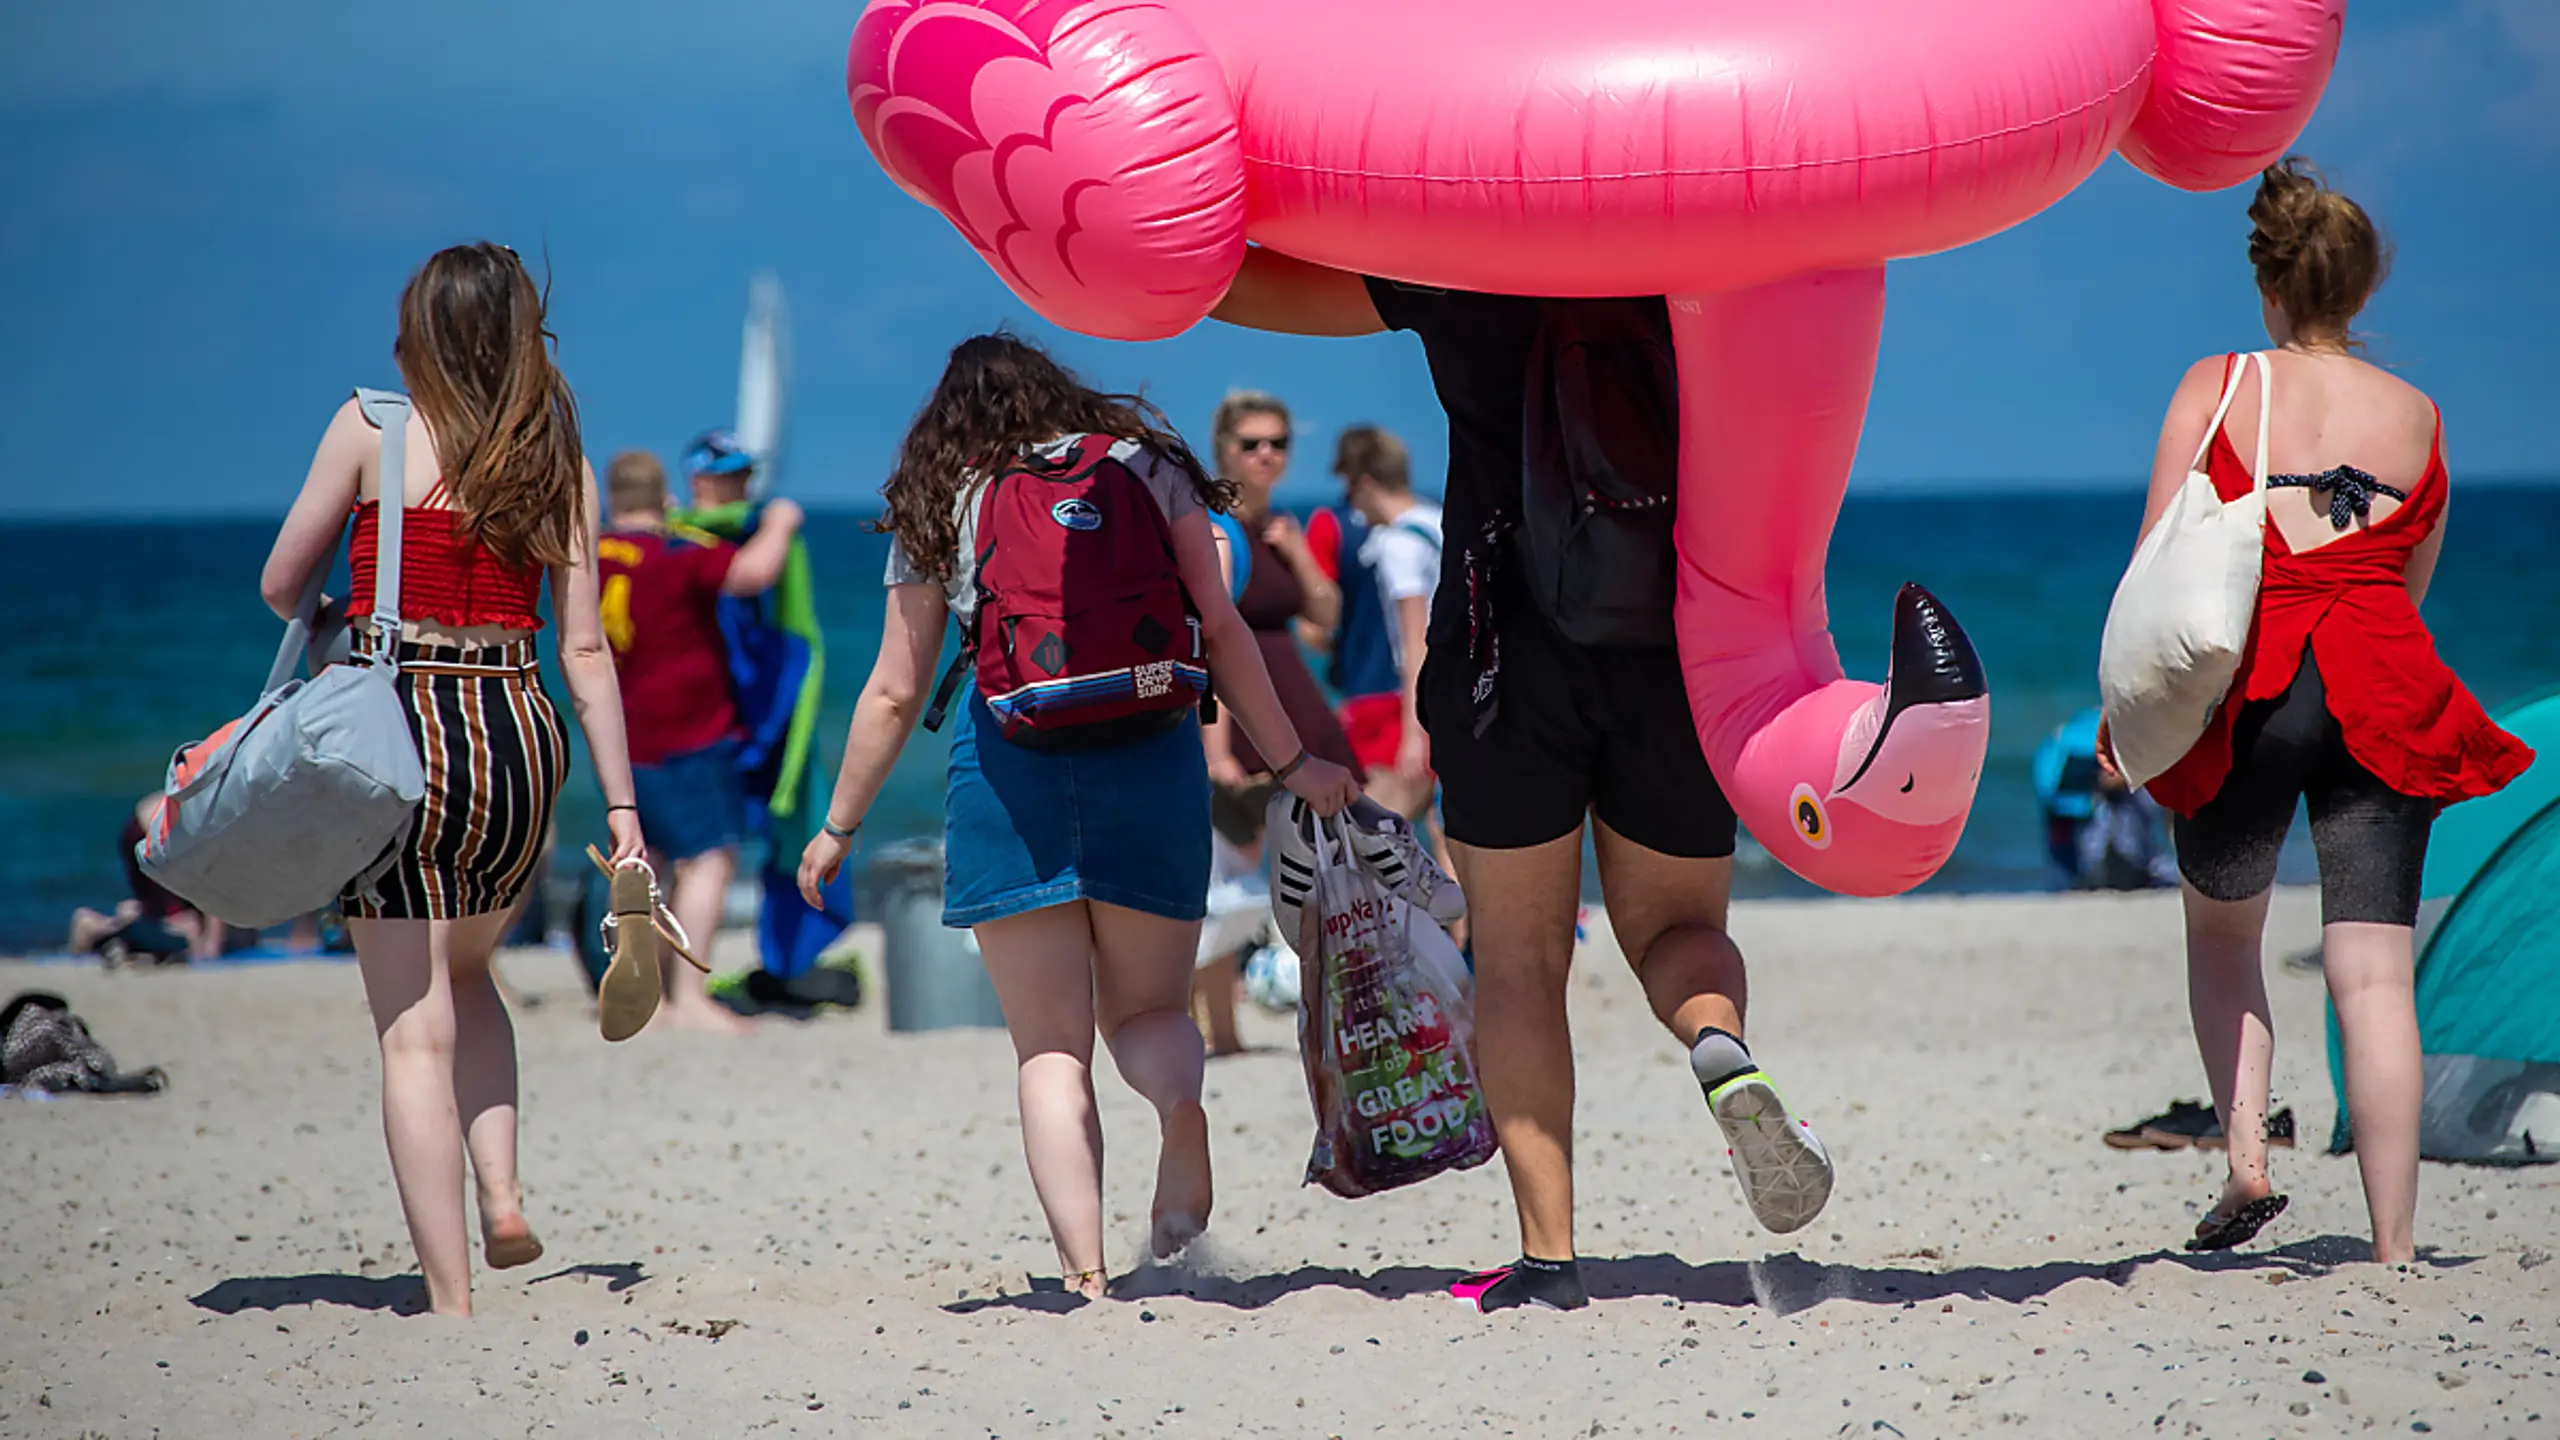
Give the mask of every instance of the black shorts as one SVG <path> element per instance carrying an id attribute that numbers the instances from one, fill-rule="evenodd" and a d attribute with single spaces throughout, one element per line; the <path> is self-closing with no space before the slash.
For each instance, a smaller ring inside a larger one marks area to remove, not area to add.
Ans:
<path id="1" fill-rule="evenodd" d="M 2247 705 L 2233 721 L 2233 767 L 2217 795 L 2194 815 L 2174 822 L 2180 872 L 2202 895 L 2222 902 L 2250 899 L 2272 886 L 2283 841 L 2298 805 L 2307 800 L 2321 886 L 2323 923 L 2415 924 L 2425 856 L 2437 803 L 2392 789 L 2348 754 L 2340 724 L 2326 706 L 2324 684 L 2313 656 L 2306 651 L 2296 676 L 2283 696 Z"/>
<path id="2" fill-rule="evenodd" d="M 1419 683 L 1418 704 L 1442 787 L 1442 819 L 1450 840 L 1483 849 L 1526 848 L 1574 834 L 1590 812 L 1621 836 L 1650 850 L 1680 858 L 1721 858 L 1735 852 L 1737 819 L 1700 750 L 1676 650 L 1594 650 L 1566 645 L 1525 596 L 1506 595 L 1500 611 L 1501 662 L 1495 718 L 1482 736 L 1473 733 L 1470 670 L 1462 637 L 1433 643 Z"/>

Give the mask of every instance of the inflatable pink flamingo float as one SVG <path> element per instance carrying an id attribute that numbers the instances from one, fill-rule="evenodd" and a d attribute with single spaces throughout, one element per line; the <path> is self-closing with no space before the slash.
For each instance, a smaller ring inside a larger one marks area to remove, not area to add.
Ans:
<path id="1" fill-rule="evenodd" d="M 1915 586 L 1903 591 L 1886 685 L 1845 680 L 1828 630 L 1822 570 L 1876 366 L 1887 260 L 1952 249 L 2033 217 L 2086 179 L 2111 152 L 2171 185 L 2202 190 L 2237 184 L 2282 155 L 2315 108 L 2340 40 L 2342 0 L 971 0 L 873 0 L 853 32 L 848 75 L 852 108 L 871 151 L 902 188 L 941 211 L 1022 299 L 1056 324 L 1131 341 L 1179 334 L 1218 304 L 1251 242 L 1322 264 L 1423 284 L 1520 295 L 1669 295 L 1681 383 L 1678 631 L 1688 691 L 1705 753 L 1752 834 L 1798 874 L 1846 894 L 1898 894 L 1934 874 L 1962 832 L 1987 744 L 1989 695 L 1970 645 L 1945 609 Z"/>

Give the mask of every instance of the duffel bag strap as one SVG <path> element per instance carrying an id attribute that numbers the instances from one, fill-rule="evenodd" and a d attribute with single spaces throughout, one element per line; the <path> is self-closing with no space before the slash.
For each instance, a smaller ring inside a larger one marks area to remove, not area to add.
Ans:
<path id="1" fill-rule="evenodd" d="M 298 665 L 306 664 L 310 674 L 316 676 L 327 662 L 319 612 L 323 588 L 336 560 L 338 539 L 333 537 L 330 549 L 315 566 L 300 595 L 262 692 L 271 694 L 291 680 Z M 396 667 L 400 532 L 403 504 L 379 505 L 375 621 L 378 633 L 390 636 L 385 663 Z M 385 493 L 404 500 L 405 427 L 411 404 L 404 395 L 358 387 L 355 393 L 363 416 L 383 432 L 382 465 Z M 387 631 L 382 628 L 385 614 L 392 617 Z"/>
<path id="2" fill-rule="evenodd" d="M 261 693 L 269 695 L 293 679 L 296 669 L 307 659 L 310 673 L 316 676 L 325 663 L 318 616 L 323 586 L 335 562 L 339 540 L 333 536 L 328 552 L 323 556 L 303 588 Z"/>
<path id="3" fill-rule="evenodd" d="M 400 605 L 400 562 L 402 523 L 405 516 L 406 425 L 412 409 L 409 399 L 400 393 L 358 388 L 355 393 L 364 417 L 381 431 L 377 521 L 377 547 L 372 623 L 379 648 L 379 663 L 395 671 L 402 628 Z"/>

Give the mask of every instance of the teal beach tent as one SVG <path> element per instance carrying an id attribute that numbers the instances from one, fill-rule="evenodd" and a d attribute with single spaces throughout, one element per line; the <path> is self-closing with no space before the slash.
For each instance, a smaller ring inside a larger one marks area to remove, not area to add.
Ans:
<path id="1" fill-rule="evenodd" d="M 2424 1057 L 2425 1095 L 2421 1119 L 2421 1154 L 2430 1159 L 2515 1164 L 2560 1160 L 2560 691 L 2511 706 L 2496 719 L 2538 753 L 2534 764 L 2505 790 L 2443 810 L 2434 827 L 2423 882 L 2416 946 L 2415 1000 Z M 2332 1154 L 2352 1148 L 2339 1034 L 2333 1006 L 2327 1020 L 2329 1063 L 2339 1105 Z"/>

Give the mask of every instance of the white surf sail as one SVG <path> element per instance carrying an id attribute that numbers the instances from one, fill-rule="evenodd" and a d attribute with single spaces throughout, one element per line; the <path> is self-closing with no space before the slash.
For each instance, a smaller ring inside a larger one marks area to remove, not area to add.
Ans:
<path id="1" fill-rule="evenodd" d="M 743 337 L 735 431 L 739 443 L 757 459 L 754 484 L 759 497 L 771 491 L 783 462 L 791 358 L 787 314 L 780 280 L 771 272 L 761 272 L 752 279 Z"/>

